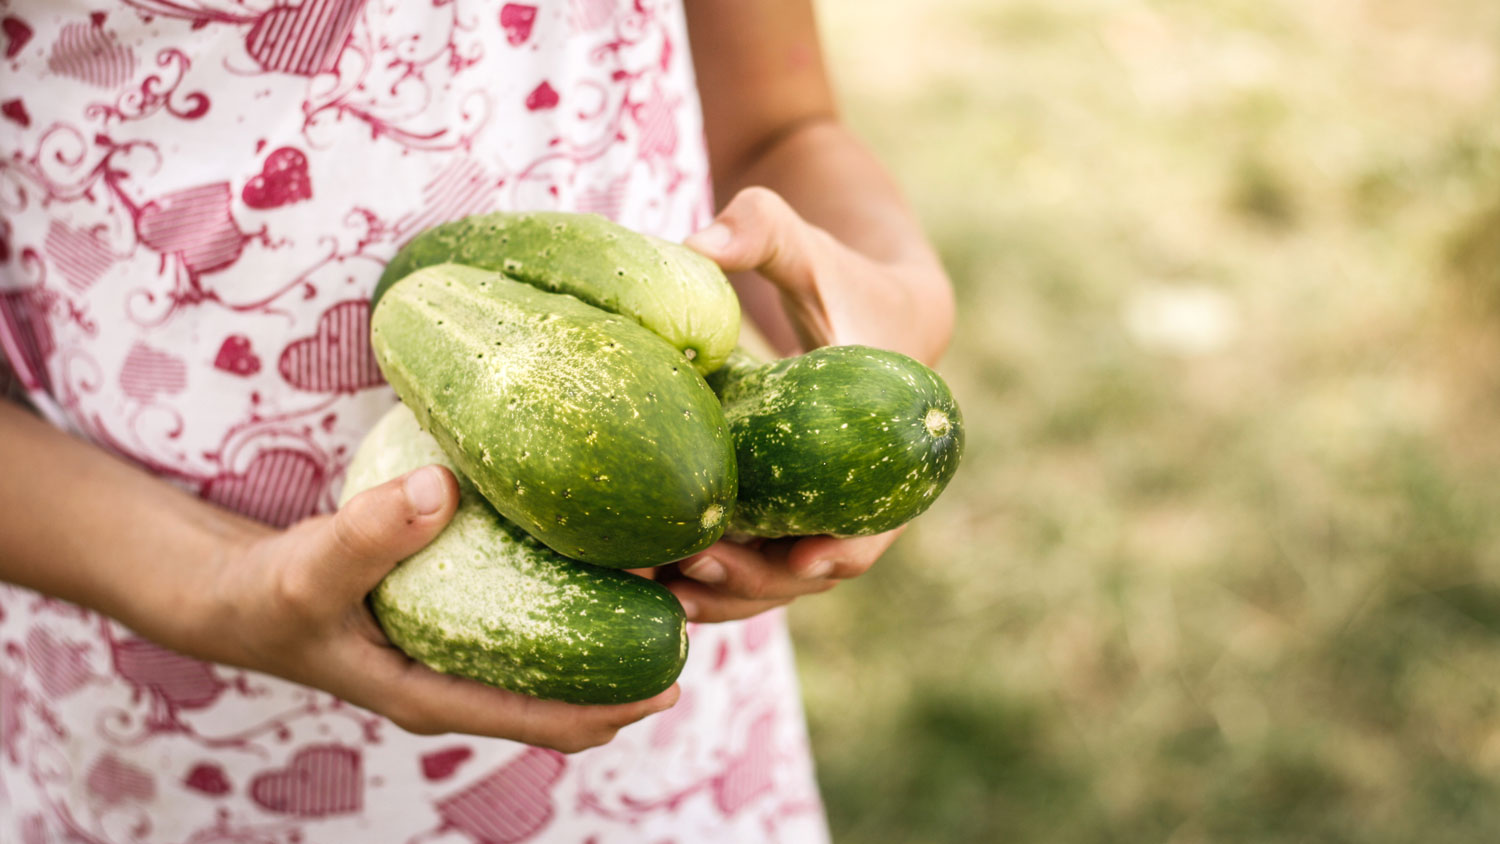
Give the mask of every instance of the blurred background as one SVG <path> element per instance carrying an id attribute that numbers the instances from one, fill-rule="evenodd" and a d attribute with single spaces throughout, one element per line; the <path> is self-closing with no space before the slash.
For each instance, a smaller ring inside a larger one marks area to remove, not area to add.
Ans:
<path id="1" fill-rule="evenodd" d="M 962 302 L 955 343 L 941 367 L 968 416 L 966 461 L 946 495 L 869 575 L 792 610 L 816 753 L 836 839 L 845 842 L 1482 842 L 1500 835 L 1500 27 L 1495 0 L 819 0 L 823 36 L 848 119 L 894 170 L 943 253 Z"/>

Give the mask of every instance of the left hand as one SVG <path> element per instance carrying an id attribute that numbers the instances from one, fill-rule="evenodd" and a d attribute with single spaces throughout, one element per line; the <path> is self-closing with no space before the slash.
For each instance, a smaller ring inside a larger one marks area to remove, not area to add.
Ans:
<path id="1" fill-rule="evenodd" d="M 855 343 L 896 350 L 932 364 L 946 346 L 951 309 L 951 288 L 936 258 L 905 263 L 881 263 L 849 248 L 826 231 L 803 220 L 778 194 L 764 188 L 749 188 L 738 193 L 710 226 L 687 239 L 686 245 L 716 261 L 727 273 L 755 270 L 778 289 L 784 309 L 804 348 Z M 749 617 L 804 595 L 827 591 L 843 580 L 864 574 L 900 534 L 903 527 L 879 535 L 845 539 L 824 536 L 796 537 L 740 543 L 723 540 L 657 575 L 681 600 L 690 619 L 704 623 Z"/>

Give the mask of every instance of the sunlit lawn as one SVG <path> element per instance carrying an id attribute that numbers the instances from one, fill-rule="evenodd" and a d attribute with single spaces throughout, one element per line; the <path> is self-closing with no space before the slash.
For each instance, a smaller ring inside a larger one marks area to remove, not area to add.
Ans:
<path id="1" fill-rule="evenodd" d="M 945 497 L 871 574 L 793 610 L 816 749 L 836 836 L 842 842 L 1476 842 L 1500 839 L 1500 5 L 1488 0 L 1184 0 L 1151 4 L 1097 0 L 821 0 L 822 23 L 848 117 L 897 173 L 943 251 L 963 304 L 956 340 L 942 367 L 969 417 L 967 461 Z"/>

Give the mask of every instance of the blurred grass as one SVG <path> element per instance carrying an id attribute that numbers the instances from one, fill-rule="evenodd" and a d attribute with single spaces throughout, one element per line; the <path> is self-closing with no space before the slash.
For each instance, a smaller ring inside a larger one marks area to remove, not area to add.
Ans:
<path id="1" fill-rule="evenodd" d="M 948 493 L 868 576 L 793 609 L 813 737 L 836 840 L 847 842 L 1479 842 L 1500 831 L 1500 345 L 1500 6 L 1486 0 L 1162 0 L 934 0 L 821 0 L 820 19 L 848 119 L 897 173 L 944 255 L 963 304 L 953 347 L 942 367 L 969 418 L 966 460 Z"/>

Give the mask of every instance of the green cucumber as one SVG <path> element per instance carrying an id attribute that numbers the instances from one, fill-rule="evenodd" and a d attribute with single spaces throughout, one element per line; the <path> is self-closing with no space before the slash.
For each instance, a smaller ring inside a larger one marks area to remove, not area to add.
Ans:
<path id="1" fill-rule="evenodd" d="M 722 364 L 737 342 L 740 320 L 738 299 L 718 265 L 684 246 L 633 231 L 597 215 L 556 212 L 497 212 L 464 218 L 428 229 L 406 244 L 388 264 L 373 292 L 375 304 L 398 279 L 421 267 L 450 262 L 496 271 L 549 291 L 567 293 L 604 310 L 629 317 L 661 337 L 689 358 L 701 375 L 712 372 Z"/>
<path id="2" fill-rule="evenodd" d="M 499 512 L 560 554 L 605 567 L 639 567 L 677 560 L 712 544 L 723 532 L 736 490 L 734 450 L 718 401 L 702 378 L 663 340 L 627 318 L 480 269 L 450 264 L 419 269 L 391 287 L 375 309 L 370 337 L 380 368 L 395 390 L 459 468 Z"/>
<path id="3" fill-rule="evenodd" d="M 732 534 L 766 537 L 821 534 L 862 537 L 894 529 L 921 514 L 933 503 L 956 471 L 964 444 L 960 411 L 943 379 L 925 365 L 902 354 L 863 346 L 836 346 L 816 349 L 804 355 L 762 364 L 739 351 L 709 380 L 720 397 L 735 445 L 739 470 L 738 498 L 729 529 Z"/>
<path id="4" fill-rule="evenodd" d="M 368 433 L 348 467 L 341 505 L 359 492 L 429 464 L 445 465 L 457 475 L 461 499 L 452 521 L 430 544 L 398 565 L 372 592 L 370 604 L 386 636 L 406 654 L 434 669 L 536 697 L 591 704 L 622 703 L 650 697 L 668 688 L 683 670 L 688 646 L 683 609 L 670 591 L 650 579 L 566 559 L 537 542 L 493 510 L 404 405 L 396 405 Z"/>

